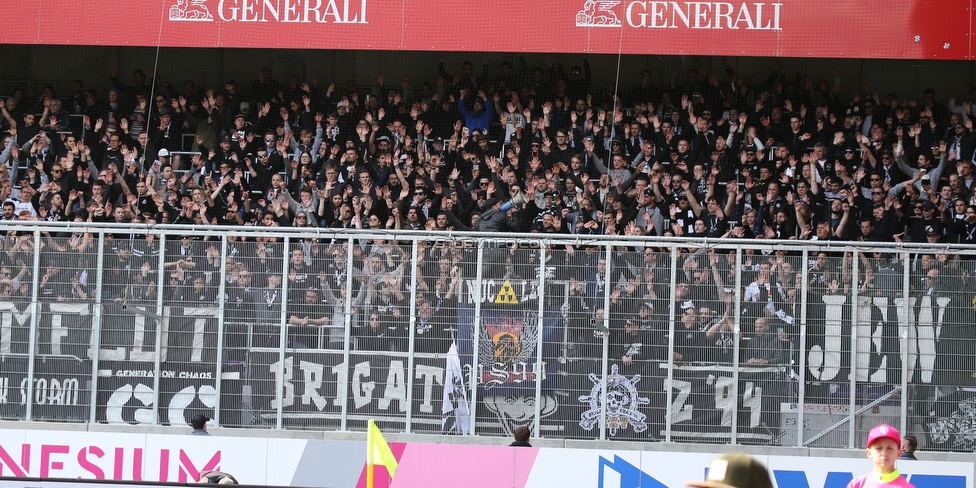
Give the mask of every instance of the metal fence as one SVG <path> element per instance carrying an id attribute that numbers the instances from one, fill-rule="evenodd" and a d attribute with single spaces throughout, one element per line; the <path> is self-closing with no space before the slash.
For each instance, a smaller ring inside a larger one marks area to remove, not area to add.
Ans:
<path id="1" fill-rule="evenodd" d="M 645 240 L 618 237 L 576 241 L 571 236 L 329 232 L 262 232 L 256 229 L 98 227 L 6 224 L 0 265 L 0 419 L 185 426 L 194 414 L 205 413 L 219 426 L 255 429 L 363 430 L 369 417 L 392 432 L 511 436 L 517 427 L 528 427 L 535 437 L 838 447 L 859 446 L 872 426 L 885 421 L 917 436 L 926 449 L 973 450 L 976 403 L 976 249 L 900 244 Z"/>

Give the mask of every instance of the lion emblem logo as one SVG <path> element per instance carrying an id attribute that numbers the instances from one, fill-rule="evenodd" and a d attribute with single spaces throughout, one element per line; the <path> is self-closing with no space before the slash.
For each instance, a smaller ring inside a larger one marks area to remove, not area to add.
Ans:
<path id="1" fill-rule="evenodd" d="M 621 2 L 618 0 L 587 0 L 584 4 L 582 9 L 576 14 L 576 25 L 579 27 L 621 27 L 622 23 L 615 13 L 612 9 Z"/>
<path id="2" fill-rule="evenodd" d="M 176 0 L 176 4 L 169 8 L 169 20 L 174 21 L 214 21 L 213 17 L 206 4 L 206 0 Z"/>

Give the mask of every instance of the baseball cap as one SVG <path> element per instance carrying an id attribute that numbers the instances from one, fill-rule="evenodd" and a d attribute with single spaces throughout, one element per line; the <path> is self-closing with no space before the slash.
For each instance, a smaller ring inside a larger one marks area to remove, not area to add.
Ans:
<path id="1" fill-rule="evenodd" d="M 168 150 L 169 149 L 163 148 L 158 151 L 158 156 L 161 157 L 168 157 L 171 155 L 170 154 Z"/>
<path id="2" fill-rule="evenodd" d="M 487 200 L 485 207 L 486 209 L 490 209 L 502 201 L 501 200 L 497 198 L 491 198 Z"/>
<path id="3" fill-rule="evenodd" d="M 759 462 L 747 454 L 743 453 L 728 453 L 715 458 L 710 464 L 707 476 L 705 481 L 686 481 L 685 486 L 703 488 L 773 488 L 767 469 Z"/>
<path id="4" fill-rule="evenodd" d="M 923 207 L 927 209 L 931 209 L 935 208 L 935 205 L 929 200 L 925 200 L 922 204 Z"/>
<path id="5" fill-rule="evenodd" d="M 901 447 L 901 438 L 898 430 L 887 424 L 882 424 L 873 428 L 869 433 L 867 442 L 867 446 L 870 447 L 872 443 L 880 439 L 885 438 L 891 439 Z"/>
<path id="6" fill-rule="evenodd" d="M 212 419 L 203 414 L 195 414 L 191 419 L 191 423 L 200 423 L 200 424 L 208 422 Z"/>
<path id="7" fill-rule="evenodd" d="M 925 231 L 926 235 L 937 235 L 941 233 L 933 226 L 929 225 L 930 226 L 926 226 Z"/>

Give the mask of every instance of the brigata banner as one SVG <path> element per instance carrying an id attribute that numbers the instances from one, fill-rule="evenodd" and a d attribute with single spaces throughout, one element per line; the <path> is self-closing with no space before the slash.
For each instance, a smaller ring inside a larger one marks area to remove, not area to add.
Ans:
<path id="1" fill-rule="evenodd" d="M 698 1 L 594 0 L 498 0 L 491 2 L 438 0 L 148 0 L 140 2 L 100 2 L 97 8 L 71 0 L 26 0 L 0 3 L 5 27 L 0 34 L 3 43 L 186 47 L 299 48 L 361 50 L 560 52 L 597 53 L 924 59 L 972 59 L 972 10 L 970 0 L 942 0 L 935 9 L 930 0 L 848 0 Z"/>
<path id="2" fill-rule="evenodd" d="M 444 385 L 447 362 L 445 355 L 415 354 L 411 372 L 409 359 L 406 353 L 350 352 L 348 368 L 344 366 L 342 350 L 288 350 L 282 360 L 279 350 L 254 348 L 248 354 L 248 366 L 252 380 L 252 405 L 257 415 L 257 422 L 272 426 L 276 424 L 277 411 L 280 403 L 285 428 L 310 428 L 325 430 L 339 429 L 344 393 L 347 397 L 348 429 L 365 429 L 368 418 L 375 418 L 380 425 L 391 425 L 394 430 L 403 428 L 408 403 L 412 404 L 412 426 L 414 432 L 440 433 L 442 429 L 445 395 Z M 413 382 L 412 392 L 407 392 L 411 378 Z"/>

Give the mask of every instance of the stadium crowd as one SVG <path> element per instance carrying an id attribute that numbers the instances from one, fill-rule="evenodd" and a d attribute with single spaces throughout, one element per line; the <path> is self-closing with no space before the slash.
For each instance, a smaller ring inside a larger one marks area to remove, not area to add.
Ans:
<path id="1" fill-rule="evenodd" d="M 965 102 L 952 92 L 944 104 L 928 89 L 920 101 L 863 88 L 842 100 L 839 76 L 816 80 L 801 71 L 788 75 L 779 63 L 767 77 L 693 70 L 657 84 L 647 70 L 630 87 L 594 89 L 587 59 L 568 69 L 548 56 L 545 66 L 532 68 L 521 58 L 493 70 L 483 57 L 480 73 L 468 61 L 453 75 L 441 61 L 436 78 L 414 86 L 409 76 L 393 87 L 380 74 L 367 87 L 320 85 L 315 78 L 278 83 L 265 67 L 245 92 L 233 79 L 213 88 L 186 81 L 176 88 L 157 75 L 135 70 L 128 85 L 111 69 L 112 89 L 104 96 L 77 80 L 66 98 L 49 87 L 34 96 L 16 90 L 3 106 L 2 219 L 166 224 L 179 223 L 276 227 L 404 229 L 604 235 L 615 234 L 775 239 L 976 243 L 976 206 L 972 205 L 975 91 Z M 230 238 L 226 257 L 214 239 L 169 239 L 164 249 L 153 235 L 112 233 L 101 292 L 103 300 L 156 300 L 159 285 L 171 302 L 218 302 L 219 270 L 226 269 L 228 280 L 223 300 L 229 319 L 269 325 L 267 344 L 273 343 L 281 316 L 296 328 L 292 340 L 300 345 L 342 347 L 347 320 L 366 349 L 405 349 L 410 311 L 416 306 L 417 351 L 445 352 L 477 295 L 475 250 L 458 241 L 419 247 L 416 296 L 410 298 L 409 249 L 382 239 L 354 245 L 351 286 L 346 244 L 298 238 L 287 250 L 276 237 Z M 676 338 L 676 350 L 644 352 L 642 358 L 730 361 L 735 255 L 686 249 L 675 264 L 666 249 L 625 249 L 608 264 L 596 247 L 552 251 L 546 278 L 566 288 L 541 290 L 546 307 L 568 307 L 580 353 L 598 358 L 601 333 L 591 326 L 608 310 L 625 365 L 633 344 L 660 348 L 669 310 L 691 333 Z M 788 253 L 745 256 L 742 297 L 745 332 L 760 338 L 748 360 L 786 362 L 777 340 L 795 338 L 800 293 L 897 293 L 903 268 L 886 255 L 822 255 L 809 264 Z M 61 300 L 91 300 L 94 293 L 92 235 L 79 232 L 44 236 L 40 297 Z M 0 279 L 0 297 L 30 298 L 32 239 L 7 232 Z M 483 279 L 531 281 L 538 273 L 538 253 L 514 248 L 489 249 Z M 957 256 L 926 254 L 913 257 L 912 292 L 931 292 L 941 272 L 970 281 Z M 667 287 L 670 266 L 681 266 L 676 290 Z M 859 276 L 852 276 L 851 261 L 865 260 Z M 168 276 L 155 276 L 161 253 Z M 809 265 L 809 283 L 802 283 L 800 270 Z M 970 324 L 973 319 L 952 314 L 951 320 Z M 288 255 L 287 273 L 278 263 Z"/>
<path id="2" fill-rule="evenodd" d="M 112 89 L 104 95 L 76 80 L 67 98 L 47 87 L 38 95 L 15 90 L 3 110 L 3 219 L 79 220 L 129 222 L 378 228 L 727 237 L 769 239 L 976 242 L 976 209 L 972 208 L 974 93 L 963 102 L 953 90 L 944 104 L 928 89 L 921 100 L 864 88 L 842 100 L 839 76 L 821 80 L 777 67 L 764 79 L 734 72 L 676 71 L 659 86 L 646 69 L 632 86 L 593 88 L 587 59 L 569 69 L 547 57 L 545 66 L 532 68 L 521 58 L 492 70 L 485 57 L 480 72 L 468 61 L 453 75 L 439 62 L 436 78 L 416 86 L 407 75 L 394 87 L 379 74 L 369 86 L 320 86 L 315 78 L 278 83 L 265 67 L 245 92 L 233 79 L 212 88 L 188 80 L 176 88 L 155 74 L 136 69 L 128 86 L 111 70 Z"/>

